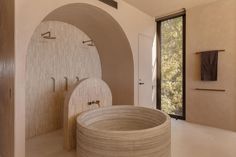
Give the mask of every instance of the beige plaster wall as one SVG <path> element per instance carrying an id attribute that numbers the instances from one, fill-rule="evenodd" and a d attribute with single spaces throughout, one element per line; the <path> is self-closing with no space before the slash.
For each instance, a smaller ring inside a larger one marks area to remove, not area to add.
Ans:
<path id="1" fill-rule="evenodd" d="M 74 26 L 63 22 L 55 21 L 47 21 L 40 24 L 35 31 L 30 42 L 27 55 L 26 74 L 26 138 L 29 138 L 62 128 L 63 121 L 64 99 L 65 95 L 71 87 L 78 83 L 77 77 L 80 80 L 87 78 L 101 78 L 102 76 L 101 64 L 98 52 L 96 46 L 88 46 L 89 43 L 83 44 L 83 41 L 87 41 L 91 39 L 83 32 Z M 49 30 L 56 39 L 46 39 L 41 36 L 42 33 L 48 32 Z M 54 78 L 55 82 L 51 79 Z M 67 80 L 66 84 L 65 76 Z"/>
<path id="2" fill-rule="evenodd" d="M 13 94 L 14 88 L 14 0 L 1 0 L 0 3 L 0 157 L 12 157 L 13 153 L 13 145 L 14 139 L 13 135 L 14 131 L 13 132 L 14 126 L 14 92 Z"/>
<path id="3" fill-rule="evenodd" d="M 106 5 L 97 0 L 42 0 L 38 1 L 26 0 L 15 0 L 15 23 L 16 21 L 15 30 L 15 42 L 16 46 L 15 61 L 16 66 L 15 79 L 15 144 L 15 148 L 14 152 L 16 157 L 25 157 L 25 91 L 25 82 L 26 76 L 25 69 L 26 57 L 28 45 L 32 35 L 35 29 L 40 23 L 49 13 L 58 8 L 64 5 L 72 3 L 85 3 L 93 5 L 105 11 L 109 14 L 119 23 L 121 27 L 124 31 L 127 37 L 131 47 L 133 55 L 134 65 L 134 104 L 137 104 L 138 97 L 138 34 L 140 33 L 145 34 L 149 36 L 154 36 L 155 30 L 155 23 L 153 18 L 145 14 L 133 7 L 129 5 L 122 0 L 119 0 L 119 9 L 117 10 Z"/>
<path id="4" fill-rule="evenodd" d="M 236 0 L 222 0 L 206 5 L 197 7 L 187 10 L 187 86 L 187 120 L 192 122 L 236 131 L 236 72 L 235 68 L 236 62 Z M 204 82 L 200 81 L 200 55 L 195 55 L 195 52 L 210 50 L 214 50 L 217 49 L 224 49 L 227 51 L 219 53 L 219 65 L 218 82 Z M 198 91 L 194 90 L 195 88 L 226 89 L 226 92 L 218 92 Z"/>

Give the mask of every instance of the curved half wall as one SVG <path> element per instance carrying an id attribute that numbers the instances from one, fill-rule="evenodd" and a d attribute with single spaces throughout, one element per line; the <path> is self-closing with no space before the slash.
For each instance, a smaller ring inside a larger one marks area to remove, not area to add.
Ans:
<path id="1" fill-rule="evenodd" d="M 71 24 L 77 27 L 86 33 L 94 42 L 98 50 L 101 62 L 102 70 L 102 77 L 105 82 L 110 86 L 112 92 L 113 98 L 113 105 L 134 105 L 134 66 L 132 52 L 129 42 L 124 32 L 121 27 L 115 19 L 110 15 L 101 9 L 94 6 L 88 4 L 78 3 L 74 3 L 59 8 L 50 13 L 43 21 L 54 21 L 52 20 L 60 21 Z"/>

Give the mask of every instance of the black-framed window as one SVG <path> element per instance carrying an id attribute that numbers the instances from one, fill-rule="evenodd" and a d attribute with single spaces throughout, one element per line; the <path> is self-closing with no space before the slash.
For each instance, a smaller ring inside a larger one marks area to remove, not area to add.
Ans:
<path id="1" fill-rule="evenodd" d="M 186 96 L 186 91 L 185 89 L 186 83 L 185 79 L 186 75 L 185 71 L 186 49 L 186 16 L 185 11 L 179 13 L 162 18 L 157 20 L 157 70 L 158 68 L 157 77 L 157 108 L 162 110 L 170 115 L 171 117 L 179 119 L 186 119 L 186 106 L 185 102 Z"/>

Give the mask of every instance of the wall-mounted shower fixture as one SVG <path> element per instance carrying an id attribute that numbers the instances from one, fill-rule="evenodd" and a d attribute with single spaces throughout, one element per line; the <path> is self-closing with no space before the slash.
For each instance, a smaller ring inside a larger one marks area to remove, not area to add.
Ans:
<path id="1" fill-rule="evenodd" d="M 49 31 L 45 33 L 42 33 L 41 36 L 46 39 L 56 39 L 56 37 L 52 37 L 51 34 L 51 32 Z"/>
<path id="2" fill-rule="evenodd" d="M 68 91 L 68 78 L 66 77 L 64 77 L 65 81 L 65 90 Z"/>
<path id="3" fill-rule="evenodd" d="M 94 40 L 85 40 L 87 41 L 82 41 L 83 45 L 84 44 L 88 43 L 87 46 L 95 46 L 95 45 L 93 41 Z"/>
<path id="4" fill-rule="evenodd" d="M 55 88 L 56 81 L 54 77 L 51 77 L 51 79 L 53 83 L 53 92 L 57 91 L 56 90 L 56 86 Z"/>

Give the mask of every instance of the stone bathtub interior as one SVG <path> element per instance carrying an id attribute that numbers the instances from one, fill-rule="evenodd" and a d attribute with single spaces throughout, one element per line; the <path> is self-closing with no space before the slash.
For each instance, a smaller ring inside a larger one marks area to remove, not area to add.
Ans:
<path id="1" fill-rule="evenodd" d="M 168 115 L 159 111 L 151 109 L 140 107 L 127 106 L 123 105 L 124 106 L 118 106 L 106 107 L 93 110 L 82 113 L 78 116 L 77 121 L 77 144 L 76 148 L 78 157 L 109 157 L 114 155 L 111 154 L 115 154 L 114 156 L 127 157 L 152 157 L 156 156 L 169 157 L 171 156 L 171 138 L 170 119 Z"/>
<path id="2" fill-rule="evenodd" d="M 150 110 L 146 110 L 143 108 L 136 108 L 125 106 L 127 107 L 121 108 L 123 107 L 113 107 L 114 109 L 109 108 L 99 109 L 101 110 L 92 111 L 82 116 L 77 120 L 82 122 L 80 124 L 92 129 L 104 131 L 135 131 L 149 129 L 162 125 L 163 123 L 167 121 L 168 117 L 164 114 L 159 113 L 155 111 Z"/>

